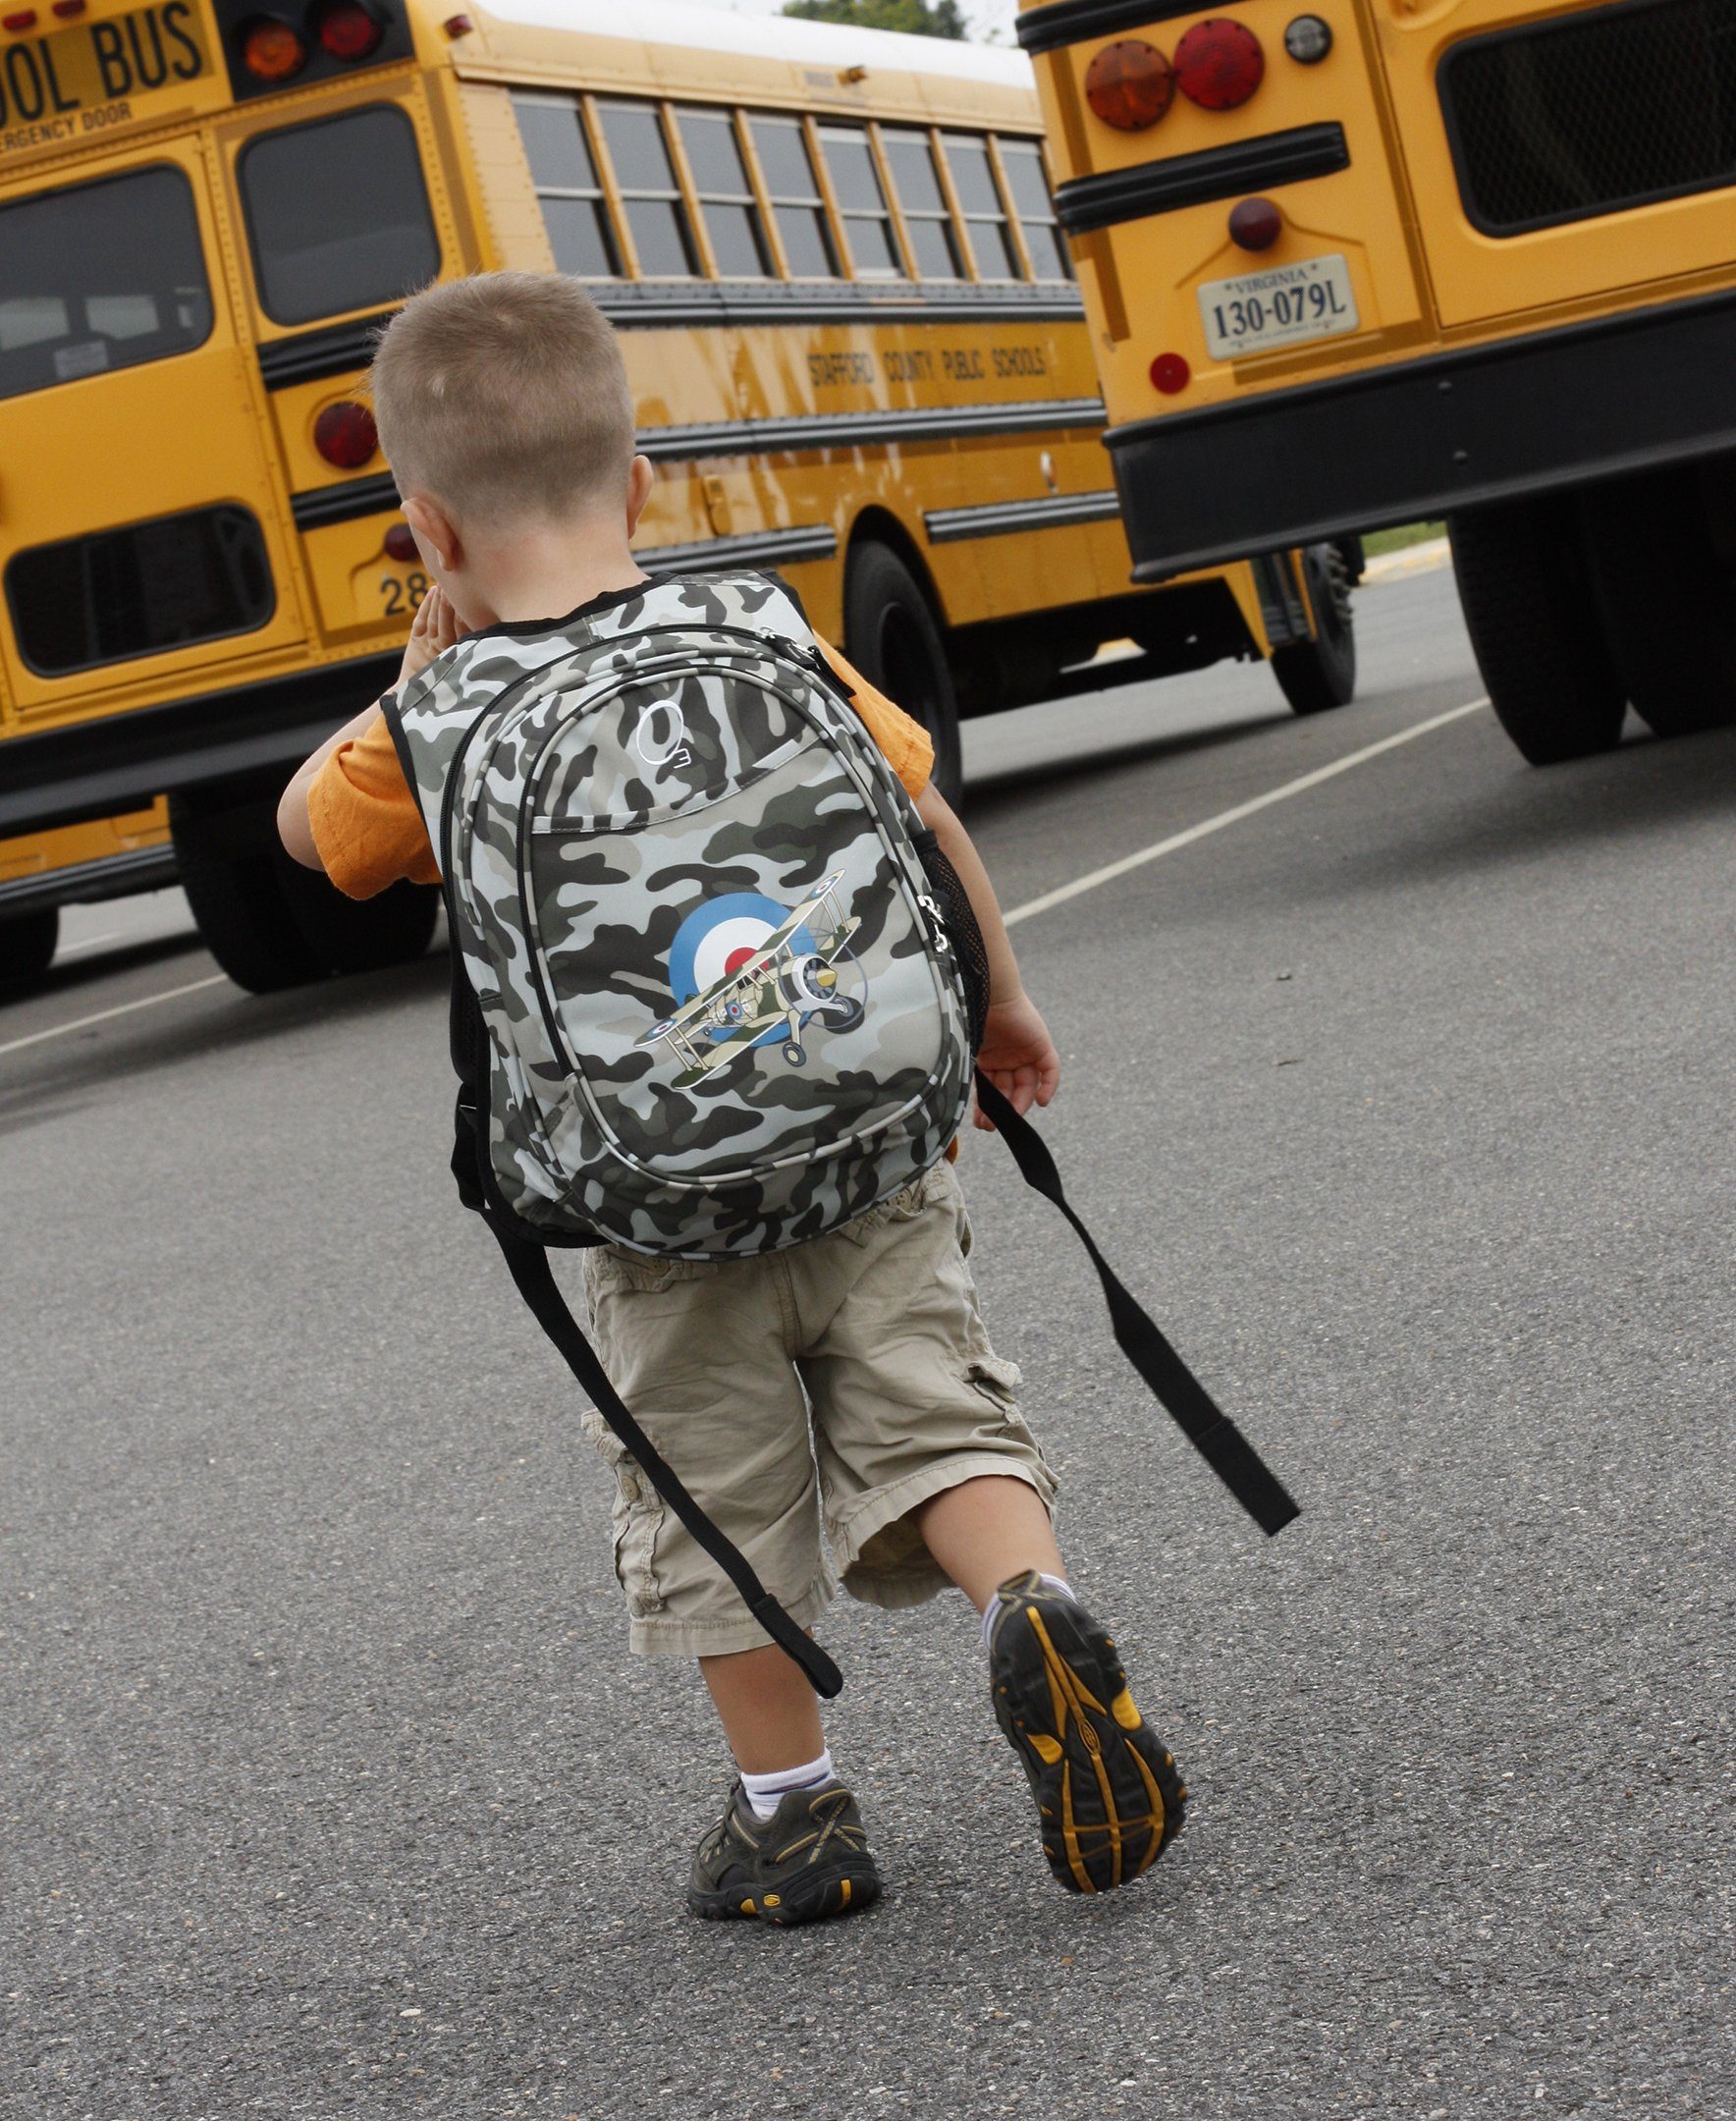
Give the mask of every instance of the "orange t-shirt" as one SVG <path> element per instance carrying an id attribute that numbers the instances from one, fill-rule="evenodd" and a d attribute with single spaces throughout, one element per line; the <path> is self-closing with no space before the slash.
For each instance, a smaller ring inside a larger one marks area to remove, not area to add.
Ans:
<path id="1" fill-rule="evenodd" d="M 329 878 L 348 897 L 366 899 L 402 878 L 428 885 L 441 880 L 419 806 L 406 780 L 383 713 L 376 716 L 363 734 L 341 745 L 315 776 L 308 792 L 309 821 L 314 843 Z M 926 731 L 865 680 L 838 652 L 822 640 L 819 644 L 869 732 L 913 799 L 926 788 L 933 768 L 934 748 Z"/>

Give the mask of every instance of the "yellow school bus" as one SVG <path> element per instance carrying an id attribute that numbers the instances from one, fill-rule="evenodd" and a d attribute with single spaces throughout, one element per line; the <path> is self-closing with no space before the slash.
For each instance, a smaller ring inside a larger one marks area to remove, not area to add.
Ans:
<path id="1" fill-rule="evenodd" d="M 1736 720 L 1736 8 L 1716 0 L 1239 0 L 1220 12 L 1148 0 L 1049 0 L 1020 14 L 1019 41 L 1034 58 L 1056 166 L 1058 221 L 1074 240 L 1112 424 L 1107 435 L 1139 579 L 1364 528 L 1447 516 L 1468 625 L 1496 713 L 1526 758 L 1544 764 L 1614 745 L 1629 702 L 1660 735 Z"/>
<path id="2" fill-rule="evenodd" d="M 256 990 L 424 949 L 434 901 L 407 887 L 354 908 L 280 857 L 270 806 L 294 761 L 390 680 L 422 579 L 361 392 L 374 333 L 407 292 L 437 277 L 506 266 L 581 275 L 624 334 L 645 449 L 660 472 L 641 558 L 655 571 L 752 564 L 785 570 L 818 626 L 930 725 L 945 786 L 957 785 L 959 714 L 1237 656 L 1269 655 L 1301 709 L 1347 696 L 1354 643 L 1289 555 L 1136 588 L 1101 444 L 1105 415 L 1069 257 L 1054 219 L 1028 62 L 1019 54 L 641 1 L 502 0 L 492 8 L 386 0 L 50 0 L 5 16 L 0 50 L 0 834 L 73 823 L 165 792 L 184 885 L 218 961 Z M 1143 652 L 1081 673 L 1105 643 L 1132 639 Z"/>
<path id="3" fill-rule="evenodd" d="M 92 903 L 173 885 L 177 875 L 165 805 L 160 799 L 136 813 L 0 840 L 0 990 L 38 978 L 51 964 L 58 942 L 61 907 L 71 904 Z"/>

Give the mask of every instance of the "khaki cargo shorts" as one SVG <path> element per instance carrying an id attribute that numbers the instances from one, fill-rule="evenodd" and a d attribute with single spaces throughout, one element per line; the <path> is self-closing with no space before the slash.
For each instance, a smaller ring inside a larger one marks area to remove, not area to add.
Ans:
<path id="1" fill-rule="evenodd" d="M 943 1162 L 897 1195 L 832 1234 L 786 1251 L 722 1264 L 654 1260 L 607 1245 L 584 1255 L 593 1340 L 612 1382 L 666 1460 L 799 1624 L 813 1623 L 841 1585 L 856 1598 L 888 1608 L 919 1604 L 947 1585 L 910 1514 L 945 1489 L 985 1474 L 1021 1478 L 1052 1507 L 1056 1483 L 1013 1399 L 1020 1373 L 991 1350 L 968 1267 L 971 1234 L 954 1170 Z M 592 1409 L 585 1426 L 616 1474 L 615 1555 L 636 1652 L 692 1656 L 744 1652 L 768 1641 L 727 1579 L 689 1537 Z"/>

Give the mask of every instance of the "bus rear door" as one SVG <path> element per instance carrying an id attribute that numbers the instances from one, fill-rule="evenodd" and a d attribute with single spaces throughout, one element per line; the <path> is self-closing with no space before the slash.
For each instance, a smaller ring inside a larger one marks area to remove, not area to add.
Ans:
<path id="1" fill-rule="evenodd" d="M 203 157 L 194 135 L 157 138 L 147 148 L 50 174 L 0 196 L 0 660 L 21 733 L 105 714 L 210 686 L 285 659 L 303 631 L 248 358 L 237 339 Z"/>

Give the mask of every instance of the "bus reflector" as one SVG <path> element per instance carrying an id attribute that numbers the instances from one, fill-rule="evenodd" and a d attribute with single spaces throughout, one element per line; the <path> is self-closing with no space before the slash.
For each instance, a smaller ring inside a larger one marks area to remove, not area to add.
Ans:
<path id="1" fill-rule="evenodd" d="M 1214 18 L 1195 24 L 1177 43 L 1174 59 L 1175 82 L 1182 93 L 1202 109 L 1231 110 L 1246 102 L 1260 85 L 1264 72 L 1264 54 L 1258 38 L 1244 24 L 1226 18 Z"/>
<path id="2" fill-rule="evenodd" d="M 396 561 L 403 563 L 412 562 L 419 557 L 414 538 L 407 522 L 400 521 L 392 525 L 385 534 L 384 547 L 387 556 Z"/>
<path id="3" fill-rule="evenodd" d="M 1124 39 L 1107 45 L 1093 57 L 1085 77 L 1085 98 L 1094 115 L 1116 130 L 1140 131 L 1158 122 L 1171 106 L 1175 83 L 1169 61 L 1161 50 L 1140 39 Z"/>
<path id="4" fill-rule="evenodd" d="M 359 0 L 333 0 L 316 16 L 315 32 L 321 45 L 332 57 L 345 61 L 355 61 L 369 56 L 378 46 L 384 34 L 385 25 Z"/>
<path id="5" fill-rule="evenodd" d="M 301 36 L 288 24 L 268 18 L 256 18 L 244 27 L 242 35 L 242 59 L 246 71 L 260 81 L 274 82 L 291 80 L 301 72 L 307 62 L 308 48 Z"/>
<path id="6" fill-rule="evenodd" d="M 36 12 L 32 9 L 0 17 L 0 27 L 9 32 L 18 33 L 33 27 L 37 20 Z"/>
<path id="7" fill-rule="evenodd" d="M 57 19 L 71 20 L 81 16 L 86 10 L 87 0 L 52 0 L 51 12 Z"/>
<path id="8" fill-rule="evenodd" d="M 1293 19 L 1286 27 L 1283 40 L 1286 51 L 1298 64 L 1311 65 L 1318 63 L 1329 53 L 1332 45 L 1332 32 L 1329 24 L 1315 15 L 1302 15 Z"/>
<path id="9" fill-rule="evenodd" d="M 1191 378 L 1190 366 L 1183 355 L 1173 353 L 1166 353 L 1155 357 L 1150 366 L 1150 377 L 1155 388 L 1162 394 L 1174 395 L 1185 389 Z"/>
<path id="10" fill-rule="evenodd" d="M 341 402 L 324 408 L 315 421 L 313 436 L 315 448 L 326 461 L 339 468 L 352 469 L 366 463 L 377 451 L 378 441 L 374 417 L 366 408 L 352 402 Z"/>
<path id="11" fill-rule="evenodd" d="M 1257 197 L 1240 201 L 1231 211 L 1228 218 L 1228 232 L 1232 241 L 1241 248 L 1251 251 L 1264 251 L 1275 244 L 1282 232 L 1282 218 L 1276 206 L 1269 200 Z"/>

